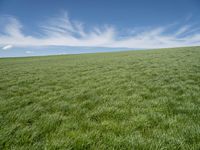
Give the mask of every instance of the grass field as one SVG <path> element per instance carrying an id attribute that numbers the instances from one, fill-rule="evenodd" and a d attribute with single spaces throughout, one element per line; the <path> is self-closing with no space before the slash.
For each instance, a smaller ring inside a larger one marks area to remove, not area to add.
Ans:
<path id="1" fill-rule="evenodd" d="M 200 47 L 190 47 L 188 48 L 180 48 L 153 50 L 132 51 L 124 52 L 91 54 L 71 55 L 39 57 L 21 58 L 4 58 L 0 59 L 0 149 L 66 149 L 132 149 L 175 149 L 200 149 Z"/>

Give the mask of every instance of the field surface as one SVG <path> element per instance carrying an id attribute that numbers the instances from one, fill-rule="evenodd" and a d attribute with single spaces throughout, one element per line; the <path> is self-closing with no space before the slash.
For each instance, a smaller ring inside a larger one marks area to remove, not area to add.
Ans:
<path id="1" fill-rule="evenodd" d="M 38 57 L 22 58 L 4 58 L 0 59 L 0 149 L 14 149 L 18 150 L 37 149 L 103 149 L 150 149 L 154 150 L 159 149 L 167 149 L 171 150 L 184 149 L 191 149 L 196 150 L 200 149 L 200 47 L 190 47 L 186 48 L 179 48 L 108 53 Z"/>

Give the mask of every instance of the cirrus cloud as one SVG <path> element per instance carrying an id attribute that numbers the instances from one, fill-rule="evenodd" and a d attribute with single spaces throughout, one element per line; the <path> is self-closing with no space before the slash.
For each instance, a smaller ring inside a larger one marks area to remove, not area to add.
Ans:
<path id="1" fill-rule="evenodd" d="M 89 30 L 86 29 L 83 23 L 71 20 L 68 16 L 67 13 L 63 13 L 60 17 L 55 17 L 41 23 L 39 27 L 40 36 L 28 35 L 22 32 L 23 26 L 20 21 L 13 17 L 9 16 L 4 17 L 8 22 L 0 30 L 0 46 L 3 46 L 3 49 L 8 49 L 14 46 L 18 47 L 35 46 L 67 46 L 102 47 L 106 47 L 117 48 L 121 47 L 126 48 L 159 48 L 172 47 L 193 46 L 200 45 L 200 28 L 194 28 L 190 25 L 184 25 L 178 28 L 173 32 L 168 32 L 171 28 L 168 26 L 164 26 L 153 28 L 147 28 L 141 31 L 138 31 L 133 28 L 134 34 L 128 34 L 124 36 L 120 36 L 120 34 L 114 26 L 93 27 Z"/>
<path id="2" fill-rule="evenodd" d="M 2 48 L 4 50 L 10 49 L 14 46 L 10 45 L 7 45 Z"/>

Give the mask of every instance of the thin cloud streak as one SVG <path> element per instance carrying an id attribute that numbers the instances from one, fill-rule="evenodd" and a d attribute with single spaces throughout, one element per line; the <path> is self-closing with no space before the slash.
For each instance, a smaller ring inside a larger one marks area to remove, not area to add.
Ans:
<path id="1" fill-rule="evenodd" d="M 196 29 L 197 32 L 190 32 L 195 30 L 189 25 L 184 25 L 178 29 L 174 32 L 169 34 L 170 26 L 160 27 L 151 29 L 147 28 L 147 30 L 141 31 L 136 31 L 133 29 L 135 33 L 134 35 L 129 35 L 121 37 L 119 32 L 115 28 L 111 26 L 97 27 L 93 27 L 90 31 L 86 31 L 83 23 L 71 20 L 68 16 L 65 12 L 61 17 L 57 17 L 49 19 L 39 26 L 41 32 L 39 37 L 28 35 L 26 35 L 22 32 L 23 26 L 16 18 L 8 16 L 6 18 L 8 23 L 4 26 L 3 31 L 0 31 L 0 45 L 6 49 L 6 45 L 9 48 L 14 47 L 43 46 L 74 46 L 97 47 L 106 47 L 117 48 L 121 47 L 126 48 L 159 48 L 172 47 L 193 46 L 200 45 L 200 33 L 198 29 Z M 11 47 L 8 45 L 12 45 Z"/>
<path id="2" fill-rule="evenodd" d="M 10 49 L 14 46 L 11 45 L 7 45 L 5 46 L 1 49 L 6 50 Z"/>

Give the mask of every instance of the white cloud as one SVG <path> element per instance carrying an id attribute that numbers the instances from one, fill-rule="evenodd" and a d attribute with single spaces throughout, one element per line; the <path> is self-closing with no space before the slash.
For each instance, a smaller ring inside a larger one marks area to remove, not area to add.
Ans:
<path id="1" fill-rule="evenodd" d="M 190 27 L 191 26 L 188 25 L 184 26 L 179 29 L 178 30 L 175 35 L 178 36 L 183 34 L 187 32 L 188 31 L 190 31 Z"/>
<path id="2" fill-rule="evenodd" d="M 30 51 L 25 51 L 26 54 L 32 54 L 34 52 Z"/>
<path id="3" fill-rule="evenodd" d="M 1 49 L 5 50 L 9 49 L 13 47 L 12 45 L 7 45 L 5 46 Z"/>
<path id="4" fill-rule="evenodd" d="M 17 19 L 10 17 L 7 18 L 8 22 L 4 29 L 4 34 L 0 34 L 0 45 L 9 45 L 21 47 L 32 46 L 76 46 L 99 47 L 111 47 L 115 48 L 119 47 L 130 48 L 157 48 L 172 47 L 187 46 L 200 45 L 200 33 L 198 29 L 196 31 L 198 32 L 190 32 L 195 29 L 188 25 L 184 25 L 172 33 L 168 32 L 170 27 L 168 26 L 153 28 L 146 27 L 146 30 L 138 31 L 133 28 L 134 34 L 128 34 L 122 37 L 118 31 L 117 33 L 117 29 L 111 26 L 97 27 L 93 27 L 88 31 L 82 23 L 75 21 L 70 20 L 66 12 L 62 16 L 58 17 L 52 18 L 44 22 L 39 26 L 40 36 L 38 37 L 29 35 L 25 35 L 22 31 L 23 26 Z"/>

